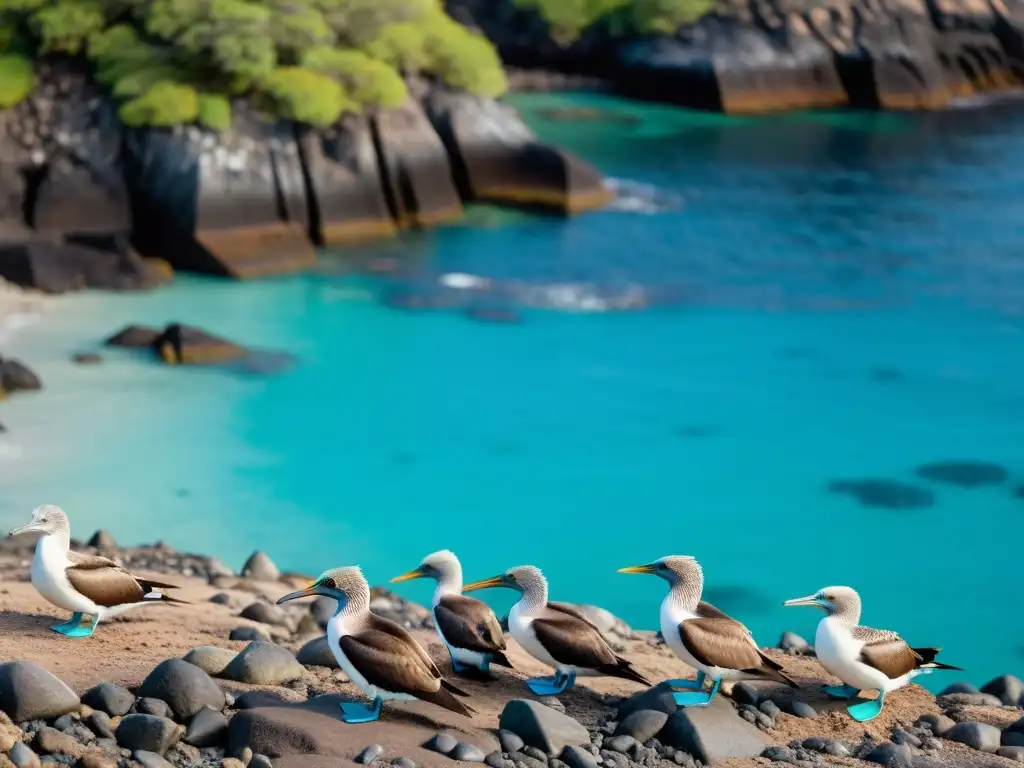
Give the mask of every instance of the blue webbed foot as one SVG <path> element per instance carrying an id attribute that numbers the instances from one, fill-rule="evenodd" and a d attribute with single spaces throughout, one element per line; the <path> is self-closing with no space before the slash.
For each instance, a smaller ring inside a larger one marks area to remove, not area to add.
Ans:
<path id="1" fill-rule="evenodd" d="M 466 665 L 452 659 L 452 667 L 455 672 L 463 672 L 470 668 Z"/>
<path id="2" fill-rule="evenodd" d="M 878 716 L 882 709 L 884 701 L 884 693 L 879 691 L 879 695 L 875 700 L 864 701 L 847 707 L 847 710 L 853 719 L 859 722 L 866 722 Z"/>
<path id="3" fill-rule="evenodd" d="M 673 698 L 677 705 L 681 707 L 707 707 L 715 697 L 719 689 L 721 681 L 720 678 L 714 681 L 714 684 L 710 690 L 706 692 L 702 690 L 679 692 L 673 692 Z"/>
<path id="4" fill-rule="evenodd" d="M 54 628 L 55 630 L 69 638 L 82 638 L 91 636 L 94 632 L 99 622 L 99 617 L 94 617 L 90 625 L 86 626 L 75 624 L 75 625 L 58 628 Z M 82 614 L 75 614 L 79 616 Z"/>
<path id="5" fill-rule="evenodd" d="M 371 707 L 362 704 L 351 702 L 345 702 L 340 704 L 341 713 L 341 720 L 346 723 L 353 724 L 372 722 L 378 720 L 381 712 L 382 704 L 382 699 L 378 696 Z"/>
<path id="6" fill-rule="evenodd" d="M 575 678 L 575 673 L 571 673 L 564 675 L 557 673 L 552 677 L 530 678 L 526 682 L 529 689 L 538 696 L 545 696 L 556 695 L 574 686 Z"/>
<path id="7" fill-rule="evenodd" d="M 831 685 L 821 686 L 821 691 L 833 698 L 846 700 L 854 697 L 859 693 L 859 689 L 853 687 L 848 685 L 841 685 L 833 686 Z"/>
<path id="8" fill-rule="evenodd" d="M 672 689 L 693 690 L 699 690 L 703 688 L 705 677 L 705 673 L 699 671 L 695 680 L 679 679 L 670 679 L 666 681 Z"/>
<path id="9" fill-rule="evenodd" d="M 67 631 L 76 627 L 79 623 L 82 617 L 82 612 L 75 612 L 68 621 L 51 626 L 50 629 L 61 634 L 66 634 Z"/>

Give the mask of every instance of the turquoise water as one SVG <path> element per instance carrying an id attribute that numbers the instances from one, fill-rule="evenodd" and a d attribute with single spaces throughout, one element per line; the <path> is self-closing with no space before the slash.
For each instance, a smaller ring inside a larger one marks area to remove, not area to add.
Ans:
<path id="1" fill-rule="evenodd" d="M 519 103 L 538 131 L 594 161 L 626 191 L 615 209 L 564 222 L 479 210 L 468 225 L 378 246 L 360 256 L 404 259 L 400 276 L 355 275 L 349 262 L 329 257 L 318 274 L 246 285 L 183 277 L 172 288 L 149 295 L 79 295 L 63 299 L 4 346 L 40 371 L 48 390 L 0 405 L 0 529 L 22 520 L 40 502 L 63 504 L 79 537 L 105 526 L 123 543 L 162 539 L 181 549 L 209 552 L 238 567 L 253 548 L 265 549 L 282 567 L 313 573 L 337 564 L 360 563 L 373 583 L 407 570 L 434 548 L 453 548 L 471 580 L 529 561 L 549 573 L 553 598 L 601 603 L 638 627 L 653 629 L 664 590 L 659 581 L 616 575 L 615 569 L 670 554 L 695 554 L 705 566 L 709 597 L 744 620 L 763 644 L 774 643 L 784 628 L 812 636 L 816 614 L 781 608 L 781 601 L 830 584 L 849 584 L 863 593 L 866 623 L 899 630 L 914 644 L 935 644 L 974 681 L 1024 669 L 1024 615 L 1018 610 L 1024 503 L 1012 490 L 1024 480 L 1024 156 L 1024 110 L 1008 108 L 930 116 L 803 115 L 767 120 L 737 120 L 587 97 L 532 97 Z M 189 322 L 252 346 L 293 353 L 298 363 L 275 375 L 165 368 L 129 354 L 108 353 L 101 367 L 74 366 L 67 359 L 128 323 Z M 416 312 L 387 306 L 396 289 L 439 295 L 438 277 L 455 272 L 491 278 L 499 287 L 482 295 L 448 291 L 458 307 Z M 993 462 L 1009 474 L 1003 482 L 966 489 L 916 476 L 919 465 L 949 460 Z M 906 484 L 896 509 L 872 506 L 828 489 L 831 483 L 866 479 Z M 522 312 L 519 324 L 481 323 L 459 307 L 478 304 Z M 606 120 L 552 120 L 548 109 L 569 104 L 603 108 Z M 565 311 L 542 306 L 635 304 L 638 296 L 649 306 L 642 311 Z M 426 601 L 430 586 L 413 582 L 402 593 Z M 511 596 L 487 595 L 499 611 Z"/>

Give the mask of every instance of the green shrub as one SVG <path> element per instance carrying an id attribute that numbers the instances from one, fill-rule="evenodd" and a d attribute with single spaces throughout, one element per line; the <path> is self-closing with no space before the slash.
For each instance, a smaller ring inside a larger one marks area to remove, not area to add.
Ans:
<path id="1" fill-rule="evenodd" d="M 100 33 L 105 26 L 104 6 L 109 5 L 101 0 L 77 0 L 77 2 L 62 2 L 42 7 L 33 14 L 31 21 L 31 28 L 40 39 L 42 51 L 63 53 L 74 55 L 84 52 L 91 37 Z"/>
<path id="2" fill-rule="evenodd" d="M 428 61 L 425 44 L 427 35 L 426 24 L 411 22 L 399 22 L 385 26 L 374 39 L 364 44 L 362 49 L 372 58 L 385 62 L 397 70 L 408 73 L 414 73 L 424 68 Z"/>
<path id="3" fill-rule="evenodd" d="M 339 83 L 331 77 L 300 67 L 281 67 L 272 72 L 260 85 L 261 93 L 272 107 L 275 114 L 300 122 L 320 127 L 328 127 L 334 124 L 344 111 L 356 111 L 356 106 L 346 94 Z"/>
<path id="4" fill-rule="evenodd" d="M 352 100 L 361 106 L 396 107 L 407 99 L 407 89 L 401 76 L 388 64 L 374 59 L 359 50 L 333 48 L 322 46 L 308 50 L 300 63 L 305 68 L 333 78 L 339 82 Z"/>
<path id="5" fill-rule="evenodd" d="M 495 49 L 486 39 L 444 16 L 429 26 L 425 44 L 428 63 L 426 68 L 452 87 L 482 96 L 495 97 L 507 90 L 508 82 Z"/>
<path id="6" fill-rule="evenodd" d="M 514 0 L 516 5 L 526 10 L 536 10 L 549 26 L 552 36 L 561 43 L 571 42 L 584 30 L 615 11 L 629 7 L 634 0 Z"/>
<path id="7" fill-rule="evenodd" d="M 192 122 L 198 117 L 198 97 L 195 89 L 189 86 L 167 81 L 162 81 L 153 85 L 143 94 L 123 104 L 119 111 L 120 119 L 128 126 L 141 126 L 146 125 L 167 127 Z"/>
<path id="8" fill-rule="evenodd" d="M 36 83 L 36 78 L 32 62 L 25 58 L 17 55 L 5 55 L 0 57 L 0 109 L 6 109 L 20 102 L 31 93 Z"/>
<path id="9" fill-rule="evenodd" d="M 216 131 L 224 131 L 230 127 L 232 120 L 232 110 L 229 97 L 220 94 L 198 93 L 198 122 L 206 127 Z"/>
<path id="10" fill-rule="evenodd" d="M 647 34 L 673 35 L 682 25 L 694 22 L 713 9 L 715 4 L 714 0 L 633 0 L 632 14 L 634 26 L 637 31 Z"/>

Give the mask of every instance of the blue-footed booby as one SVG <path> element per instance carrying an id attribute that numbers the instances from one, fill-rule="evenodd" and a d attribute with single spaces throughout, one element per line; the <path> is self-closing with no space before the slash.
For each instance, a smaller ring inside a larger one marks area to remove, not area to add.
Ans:
<path id="1" fill-rule="evenodd" d="M 137 606 L 156 602 L 185 603 L 156 590 L 172 589 L 176 586 L 135 577 L 110 559 L 70 551 L 70 524 L 65 512 L 55 505 L 42 505 L 33 510 L 31 523 L 10 530 L 9 536 L 32 532 L 40 533 L 30 568 L 31 583 L 47 601 L 73 614 L 69 621 L 55 625 L 51 629 L 68 637 L 77 638 L 92 636 L 99 622 Z M 92 617 L 91 626 L 78 626 L 83 614 Z"/>
<path id="2" fill-rule="evenodd" d="M 341 668 L 368 698 L 373 700 L 372 706 L 346 702 L 341 705 L 341 719 L 348 723 L 363 723 L 378 720 L 384 700 L 423 700 L 468 717 L 474 712 L 455 697 L 469 695 L 444 679 L 429 655 L 403 627 L 370 612 L 370 588 L 360 569 L 353 566 L 328 570 L 306 588 L 286 595 L 277 600 L 278 604 L 298 598 L 320 595 L 337 600 L 337 610 L 327 624 L 328 644 Z"/>
<path id="3" fill-rule="evenodd" d="M 505 655 L 506 643 L 499 621 L 489 606 L 481 601 L 462 595 L 463 581 L 462 567 L 457 557 L 447 549 L 432 553 L 424 558 L 416 569 L 391 579 L 392 583 L 430 577 L 436 581 L 432 607 L 437 632 L 450 653 L 454 671 L 459 672 L 472 668 L 487 672 L 491 662 L 510 668 L 511 664 Z"/>
<path id="4" fill-rule="evenodd" d="M 851 705 L 846 709 L 854 719 L 860 722 L 871 720 L 881 712 L 886 693 L 904 686 L 918 675 L 941 669 L 963 671 L 959 668 L 934 661 L 940 648 L 912 648 L 895 632 L 859 626 L 862 603 L 857 591 L 847 586 L 833 586 L 824 588 L 809 596 L 785 601 L 784 606 L 808 606 L 823 608 L 827 614 L 818 624 L 815 639 L 815 649 L 818 660 L 825 669 L 844 682 L 842 686 L 825 686 L 821 689 L 834 698 L 849 699 L 862 690 L 875 690 L 879 693 L 876 699 Z"/>
<path id="5" fill-rule="evenodd" d="M 548 583 L 540 570 L 533 566 L 520 566 L 493 577 L 464 586 L 464 592 L 493 587 L 509 588 L 520 592 L 520 598 L 510 611 L 508 622 L 510 635 L 533 657 L 555 669 L 555 676 L 527 679 L 527 686 L 538 695 L 554 695 L 574 686 L 576 676 L 596 676 L 603 675 L 630 680 L 646 685 L 651 685 L 629 662 L 615 653 L 595 626 L 570 607 L 548 603 Z"/>
<path id="6" fill-rule="evenodd" d="M 679 706 L 707 706 L 716 695 L 723 680 L 764 679 L 778 681 L 796 689 L 797 684 L 782 672 L 782 667 L 762 652 L 745 626 L 701 599 L 703 588 L 703 570 L 693 556 L 666 556 L 649 564 L 618 569 L 620 573 L 657 575 L 669 583 L 670 589 L 660 608 L 660 628 L 666 643 L 678 657 L 698 672 L 696 680 L 669 680 L 672 688 L 693 689 L 672 694 Z M 704 691 L 704 682 L 709 676 L 712 681 L 711 691 Z"/>

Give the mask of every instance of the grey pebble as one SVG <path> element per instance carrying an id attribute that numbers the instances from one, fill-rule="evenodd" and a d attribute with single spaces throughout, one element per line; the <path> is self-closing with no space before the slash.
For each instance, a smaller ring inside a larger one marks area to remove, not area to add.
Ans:
<path id="1" fill-rule="evenodd" d="M 558 712 L 565 713 L 566 711 L 564 704 L 555 696 L 545 696 L 538 699 L 541 703 Z"/>
<path id="2" fill-rule="evenodd" d="M 765 699 L 758 704 L 758 709 L 764 714 L 773 720 L 778 717 L 781 711 L 777 704 L 771 700 Z"/>
<path id="3" fill-rule="evenodd" d="M 788 709 L 789 713 L 800 718 L 811 719 L 817 718 L 818 712 L 809 704 L 805 702 L 797 700 L 792 700 L 789 704 Z"/>
<path id="4" fill-rule="evenodd" d="M 921 740 L 913 734 L 897 726 L 893 729 L 892 736 L 892 742 L 899 744 L 906 744 L 912 747 L 919 748 L 922 746 Z"/>
<path id="5" fill-rule="evenodd" d="M 875 747 L 862 759 L 890 768 L 909 768 L 912 760 L 912 753 L 909 747 L 905 745 L 897 745 L 890 742 L 884 742 Z"/>
<path id="6" fill-rule="evenodd" d="M 229 640 L 236 641 L 270 641 L 270 636 L 268 631 L 262 627 L 245 626 L 241 626 L 230 631 Z"/>
<path id="7" fill-rule="evenodd" d="M 786 746 L 769 746 L 761 754 L 762 757 L 774 761 L 785 763 L 792 763 L 797 759 L 794 750 Z"/>
<path id="8" fill-rule="evenodd" d="M 211 708 L 203 708 L 193 716 L 187 727 L 183 740 L 188 744 L 198 748 L 215 746 L 224 742 L 227 736 L 228 724 L 227 718 L 220 712 Z"/>
<path id="9" fill-rule="evenodd" d="M 790 631 L 784 631 L 778 644 L 778 648 L 790 655 L 803 655 L 808 653 L 811 649 L 810 643 L 802 637 Z"/>
<path id="10" fill-rule="evenodd" d="M 9 751 L 7 755 L 17 768 L 37 768 L 40 763 L 39 758 L 23 741 L 17 741 Z"/>
<path id="11" fill-rule="evenodd" d="M 579 747 L 572 745 L 565 746 L 560 754 L 560 760 L 570 768 L 596 768 L 599 764 L 593 755 Z"/>
<path id="12" fill-rule="evenodd" d="M 288 627 L 289 623 L 288 616 L 285 610 L 279 606 L 273 605 L 265 602 L 257 601 L 245 607 L 241 612 L 240 617 L 263 624 L 277 626 Z"/>
<path id="13" fill-rule="evenodd" d="M 494 750 L 485 757 L 484 761 L 486 765 L 490 766 L 490 768 L 504 768 L 505 758 L 500 750 Z"/>
<path id="14" fill-rule="evenodd" d="M 53 727 L 61 731 L 66 733 L 73 729 L 77 721 L 68 713 L 57 718 L 53 723 Z"/>
<path id="15" fill-rule="evenodd" d="M 514 764 L 519 768 L 545 768 L 547 765 L 546 761 L 541 761 L 537 759 L 521 753 L 516 753 L 516 758 Z"/>
<path id="16" fill-rule="evenodd" d="M 409 758 L 404 756 L 395 759 L 390 764 L 397 767 L 395 768 L 416 768 L 415 762 Z"/>
<path id="17" fill-rule="evenodd" d="M 449 733 L 441 731 L 436 734 L 424 745 L 426 748 L 444 755 L 448 755 L 459 743 L 456 737 Z"/>
<path id="18" fill-rule="evenodd" d="M 111 725 L 110 718 L 107 713 L 101 710 L 96 710 L 86 717 L 85 722 L 99 738 L 113 738 L 114 734 Z"/>
<path id="19" fill-rule="evenodd" d="M 608 750 L 619 753 L 627 753 L 637 742 L 631 735 L 618 735 L 604 740 L 604 747 Z"/>
<path id="20" fill-rule="evenodd" d="M 452 759 L 457 761 L 472 762 L 483 762 L 485 758 L 483 751 L 474 745 L 463 742 L 459 742 L 455 747 L 448 755 Z"/>
<path id="21" fill-rule="evenodd" d="M 216 604 L 229 605 L 231 601 L 230 596 L 226 593 L 222 592 L 214 595 L 209 598 L 209 602 L 215 603 Z"/>
<path id="22" fill-rule="evenodd" d="M 999 756 L 1018 762 L 1024 763 L 1024 747 L 1018 746 L 1003 746 L 995 753 Z"/>
<path id="23" fill-rule="evenodd" d="M 116 737 L 119 745 L 128 749 L 155 752 L 161 755 L 178 740 L 179 732 L 178 726 L 170 719 L 153 715 L 136 713 L 127 715 L 121 720 L 116 730 Z"/>
<path id="24" fill-rule="evenodd" d="M 981 692 L 995 696 L 1006 706 L 1024 706 L 1024 682 L 1012 675 L 1004 675 L 989 682 L 981 688 Z"/>
<path id="25" fill-rule="evenodd" d="M 942 690 L 937 696 L 944 696 L 952 694 L 960 693 L 975 694 L 980 692 L 975 686 L 967 682 L 954 682 Z"/>
<path id="26" fill-rule="evenodd" d="M 527 745 L 523 747 L 521 751 L 524 755 L 540 761 L 547 765 L 548 756 L 544 751 L 536 747 Z"/>
<path id="27" fill-rule="evenodd" d="M 645 743 L 661 731 L 668 719 L 668 715 L 662 711 L 654 710 L 636 710 L 623 719 L 614 731 L 614 735 L 629 735 L 641 743 Z"/>
<path id="28" fill-rule="evenodd" d="M 374 743 L 367 746 L 359 753 L 355 759 L 355 763 L 368 765 L 379 759 L 383 752 L 383 747 L 378 744 Z"/>
<path id="29" fill-rule="evenodd" d="M 749 683 L 744 681 L 740 681 L 733 686 L 732 697 L 737 704 L 746 704 L 757 708 L 761 698 L 760 693 Z"/>
<path id="30" fill-rule="evenodd" d="M 121 716 L 129 712 L 135 700 L 135 696 L 128 690 L 115 684 L 104 682 L 87 690 L 82 697 L 82 701 L 93 709 L 102 711 L 112 716 Z"/>
<path id="31" fill-rule="evenodd" d="M 983 752 L 995 752 L 1000 746 L 1001 733 L 999 729 L 991 725 L 975 722 L 960 722 L 944 734 L 944 738 L 961 743 Z"/>
<path id="32" fill-rule="evenodd" d="M 929 729 L 935 736 L 942 736 L 952 728 L 956 723 L 950 718 L 941 714 L 927 714 L 920 717 L 917 721 L 918 725 Z"/>
<path id="33" fill-rule="evenodd" d="M 167 703 L 160 699 L 148 697 L 143 697 L 136 700 L 134 707 L 134 711 L 139 714 L 150 715 L 158 717 L 169 718 L 172 716 L 171 710 Z"/>
<path id="34" fill-rule="evenodd" d="M 174 768 L 174 766 L 166 760 L 159 754 L 151 751 L 143 750 L 135 750 L 132 755 L 133 759 L 145 768 Z"/>
<path id="35" fill-rule="evenodd" d="M 505 729 L 498 730 L 498 738 L 502 751 L 509 754 L 516 752 L 522 749 L 524 745 L 523 739 L 513 732 Z"/>

